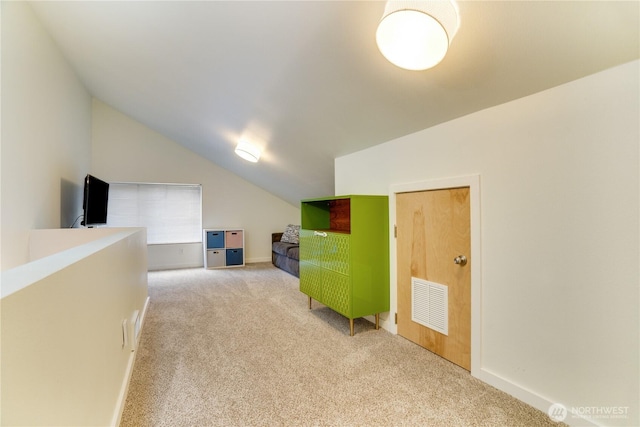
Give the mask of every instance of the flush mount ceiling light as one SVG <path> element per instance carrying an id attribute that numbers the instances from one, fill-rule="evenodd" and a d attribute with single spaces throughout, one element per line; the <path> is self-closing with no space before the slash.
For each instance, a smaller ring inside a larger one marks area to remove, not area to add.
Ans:
<path id="1" fill-rule="evenodd" d="M 423 0 L 415 1 L 389 0 L 386 4 L 385 11 L 377 29 L 376 40 L 380 51 L 387 60 L 399 67 L 410 70 L 425 70 L 438 64 L 444 57 L 453 38 L 458 30 L 459 20 L 457 7 L 453 0 Z"/>
<path id="2" fill-rule="evenodd" d="M 241 139 L 236 146 L 235 153 L 242 158 L 246 160 L 254 163 L 258 162 L 261 153 L 259 148 L 248 142 Z"/>

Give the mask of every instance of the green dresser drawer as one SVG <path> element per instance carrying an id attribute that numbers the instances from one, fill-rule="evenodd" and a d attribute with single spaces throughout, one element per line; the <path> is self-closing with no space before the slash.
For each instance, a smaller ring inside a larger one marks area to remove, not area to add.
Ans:
<path id="1" fill-rule="evenodd" d="M 346 275 L 350 275 L 350 236 L 347 234 L 334 233 L 328 232 L 326 237 L 319 237 L 320 239 L 324 239 L 324 245 L 322 257 L 322 267 L 334 272 L 340 273 Z"/>
<path id="2" fill-rule="evenodd" d="M 322 262 L 324 242 L 324 238 L 315 234 L 314 230 L 309 230 L 301 229 L 299 236 L 299 259 L 320 266 Z"/>
<path id="3" fill-rule="evenodd" d="M 301 260 L 299 264 L 300 272 L 300 291 L 312 298 L 322 302 L 323 276 L 323 269 L 315 264 Z"/>
<path id="4" fill-rule="evenodd" d="M 322 293 L 322 297 L 321 302 L 331 308 L 335 311 L 349 318 L 352 318 L 352 310 L 350 284 L 350 280 L 349 276 L 325 270 L 323 274 Z"/>

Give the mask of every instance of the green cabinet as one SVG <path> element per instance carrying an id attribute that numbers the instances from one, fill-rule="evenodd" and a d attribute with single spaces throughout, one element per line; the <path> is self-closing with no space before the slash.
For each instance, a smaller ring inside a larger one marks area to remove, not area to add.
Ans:
<path id="1" fill-rule="evenodd" d="M 389 249 L 388 196 L 371 196 L 351 195 L 305 200 L 301 202 L 300 258 L 300 291 L 309 296 L 310 309 L 312 299 L 316 300 L 348 318 L 350 322 L 350 331 L 353 336 L 353 319 L 369 315 L 376 315 L 376 327 L 378 327 L 378 313 L 389 311 Z"/>

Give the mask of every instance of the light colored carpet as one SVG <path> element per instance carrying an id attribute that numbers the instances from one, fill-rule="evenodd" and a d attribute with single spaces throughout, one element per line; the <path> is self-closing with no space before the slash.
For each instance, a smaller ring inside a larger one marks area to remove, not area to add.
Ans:
<path id="1" fill-rule="evenodd" d="M 150 304 L 141 339 L 121 426 L 467 426 L 558 426 L 545 414 L 475 379 L 466 371 L 406 340 L 381 329 L 376 331 L 371 323 L 363 319 L 355 320 L 355 336 L 350 338 L 348 320 L 314 301 L 313 310 L 309 311 L 307 297 L 298 290 L 299 280 L 265 262 L 237 269 L 215 270 L 193 269 L 149 273 Z"/>

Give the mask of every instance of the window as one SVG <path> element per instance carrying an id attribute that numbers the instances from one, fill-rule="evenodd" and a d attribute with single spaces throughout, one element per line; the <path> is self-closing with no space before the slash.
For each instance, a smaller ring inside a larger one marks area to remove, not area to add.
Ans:
<path id="1" fill-rule="evenodd" d="M 110 183 L 109 196 L 108 216 L 107 223 L 109 227 L 147 227 L 147 244 L 193 243 L 202 241 L 201 185 L 168 184 L 128 183 Z"/>

